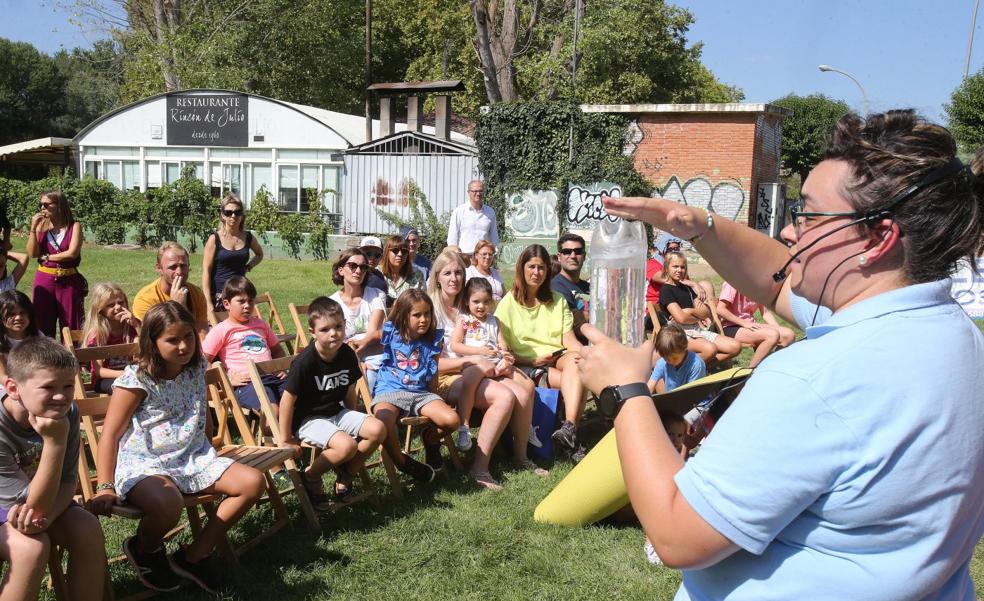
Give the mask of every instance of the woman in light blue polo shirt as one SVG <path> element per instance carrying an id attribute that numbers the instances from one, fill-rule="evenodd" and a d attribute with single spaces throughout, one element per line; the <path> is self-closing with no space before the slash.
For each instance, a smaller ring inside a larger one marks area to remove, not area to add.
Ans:
<path id="1" fill-rule="evenodd" d="M 904 110 L 861 118 L 848 114 L 837 123 L 826 155 L 803 184 L 802 199 L 782 233 L 788 248 L 749 228 L 696 208 L 649 198 L 604 199 L 609 214 L 645 220 L 690 241 L 719 274 L 739 290 L 805 329 L 806 339 L 765 359 L 695 457 L 685 465 L 663 431 L 656 409 L 643 395 L 622 402 L 615 424 L 621 465 L 634 509 L 664 564 L 685 570 L 677 599 L 858 599 L 976 599 L 968 565 L 984 527 L 984 337 L 949 293 L 949 279 L 960 259 L 981 255 L 984 214 L 981 152 L 967 169 L 956 158 L 956 145 L 948 131 Z M 605 387 L 646 381 L 650 348 L 627 349 L 586 327 L 593 345 L 582 350 L 580 366 L 586 385 L 599 395 Z"/>

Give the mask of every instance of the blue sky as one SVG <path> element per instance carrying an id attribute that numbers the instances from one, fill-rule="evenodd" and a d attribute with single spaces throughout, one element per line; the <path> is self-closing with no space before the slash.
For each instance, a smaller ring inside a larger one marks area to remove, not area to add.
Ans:
<path id="1" fill-rule="evenodd" d="M 704 42 L 703 61 L 721 80 L 744 89 L 747 102 L 766 102 L 791 92 L 803 95 L 818 92 L 843 100 L 858 111 L 862 109 L 861 91 L 847 78 L 835 73 L 821 73 L 816 67 L 823 62 L 852 74 L 866 89 L 872 110 L 913 107 L 932 119 L 944 121 L 942 106 L 961 81 L 974 0 L 785 0 L 676 0 L 674 4 L 689 9 L 697 19 L 688 36 L 692 42 Z M 69 14 L 58 6 L 72 3 L 66 0 L 0 0 L 0 37 L 31 43 L 49 54 L 63 47 L 87 46 L 100 37 L 99 32 L 83 33 L 69 21 Z M 972 74 L 984 66 L 984 15 L 979 16 L 970 68 Z"/>
<path id="2" fill-rule="evenodd" d="M 744 89 L 748 102 L 766 102 L 792 92 L 802 95 L 821 93 L 843 100 L 856 110 L 862 110 L 861 93 L 852 81 L 840 74 L 819 72 L 817 65 L 824 63 L 852 74 L 866 89 L 873 112 L 902 107 L 914 108 L 933 120 L 944 121 L 943 106 L 962 78 L 974 0 L 788 0 L 784 2 L 757 0 L 678 0 L 674 3 L 691 11 L 696 20 L 687 39 L 704 42 L 703 61 L 721 80 Z M 984 65 L 984 13 L 977 20 L 970 71 L 971 75 Z"/>

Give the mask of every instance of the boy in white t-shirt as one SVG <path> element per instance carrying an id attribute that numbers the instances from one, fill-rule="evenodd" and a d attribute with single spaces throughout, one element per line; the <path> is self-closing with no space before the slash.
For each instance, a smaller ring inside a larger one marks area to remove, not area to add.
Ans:
<path id="1" fill-rule="evenodd" d="M 221 296 L 223 305 L 229 314 L 228 318 L 210 330 L 202 343 L 202 351 L 210 362 L 218 359 L 227 370 L 237 398 L 242 406 L 256 411 L 260 409 L 259 398 L 250 382 L 247 370 L 247 360 L 260 362 L 283 356 L 283 351 L 275 334 L 268 324 L 259 317 L 254 315 L 256 288 L 246 277 L 234 276 L 225 283 Z M 263 376 L 263 382 L 268 397 L 272 402 L 273 413 L 278 413 L 278 403 L 283 390 L 285 374 L 268 374 Z"/>

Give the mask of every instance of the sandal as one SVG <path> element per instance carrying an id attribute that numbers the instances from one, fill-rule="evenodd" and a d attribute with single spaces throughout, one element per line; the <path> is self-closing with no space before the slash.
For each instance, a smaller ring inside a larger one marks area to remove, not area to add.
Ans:
<path id="1" fill-rule="evenodd" d="M 344 501 L 353 494 L 352 477 L 348 472 L 339 468 L 333 490 L 335 498 L 339 501 Z"/>
<path id="2" fill-rule="evenodd" d="M 469 472 L 469 475 L 479 486 L 488 490 L 501 490 L 502 486 L 496 481 L 488 471 L 483 471 L 481 472 Z"/>
<path id="3" fill-rule="evenodd" d="M 531 471 L 535 475 L 541 477 L 545 477 L 549 475 L 549 471 L 539 466 L 530 459 L 527 459 L 515 462 L 516 467 L 522 469 Z"/>

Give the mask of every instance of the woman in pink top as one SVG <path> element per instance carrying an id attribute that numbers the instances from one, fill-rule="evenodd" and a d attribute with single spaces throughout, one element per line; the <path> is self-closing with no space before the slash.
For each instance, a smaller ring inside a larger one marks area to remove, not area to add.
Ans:
<path id="1" fill-rule="evenodd" d="M 725 335 L 754 348 L 754 354 L 748 367 L 755 367 L 776 347 L 786 347 L 794 341 L 795 333 L 790 328 L 780 325 L 775 317 L 768 309 L 743 295 L 728 283 L 724 281 L 717 306 L 717 313 L 721 320 Z M 753 316 L 757 310 L 761 312 L 764 324 L 756 322 Z"/>
<path id="2" fill-rule="evenodd" d="M 46 336 L 55 337 L 57 322 L 72 329 L 81 329 L 84 318 L 84 300 L 87 294 L 87 283 L 77 269 L 81 261 L 81 248 L 83 236 L 81 223 L 73 218 L 67 198 L 61 191 L 52 190 L 42 194 L 39 203 L 40 211 L 32 217 L 27 245 L 27 253 L 30 257 L 38 258 L 39 264 L 35 277 L 33 291 L 33 301 L 38 328 Z"/>

